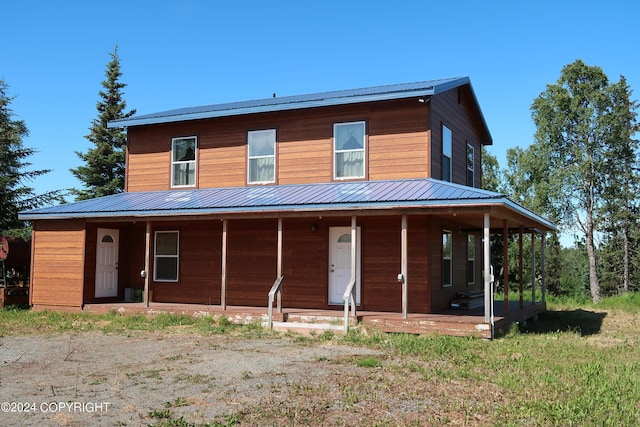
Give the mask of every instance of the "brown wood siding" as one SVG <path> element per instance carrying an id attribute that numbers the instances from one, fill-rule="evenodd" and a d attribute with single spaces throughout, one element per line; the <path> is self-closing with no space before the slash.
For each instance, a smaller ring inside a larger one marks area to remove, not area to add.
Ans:
<path id="1" fill-rule="evenodd" d="M 452 180 L 456 183 L 466 185 L 466 174 L 467 170 L 466 159 L 466 153 L 467 143 L 474 147 L 475 168 L 474 181 L 474 187 L 481 187 L 481 145 L 482 129 L 479 122 L 478 113 L 475 109 L 475 104 L 467 90 L 463 90 L 458 96 L 458 89 L 454 89 L 431 97 L 431 151 L 431 176 L 438 179 L 442 179 L 442 125 L 448 126 L 452 133 Z"/>
<path id="2" fill-rule="evenodd" d="M 84 221 L 79 220 L 61 221 L 54 220 L 50 221 L 35 221 L 33 227 L 33 248 L 31 290 L 31 301 L 33 305 L 67 306 L 80 307 L 83 302 L 85 227 Z"/>
<path id="3" fill-rule="evenodd" d="M 276 278 L 277 268 L 277 220 L 243 220 L 229 221 L 228 229 L 227 276 L 227 304 L 231 305 L 266 306 L 268 301 L 268 293 Z"/>
<path id="4" fill-rule="evenodd" d="M 363 120 L 367 127 L 367 179 L 423 178 L 430 176 L 429 157 L 429 104 L 409 99 L 383 102 L 270 113 L 192 121 L 160 125 L 132 127 L 129 131 L 127 175 L 127 191 L 170 189 L 170 159 L 171 137 L 198 136 L 197 181 L 199 188 L 228 187 L 247 185 L 247 131 L 262 129 L 277 129 L 276 184 L 329 182 L 333 180 L 333 125 L 337 123 Z"/>
<path id="5" fill-rule="evenodd" d="M 152 300 L 158 302 L 192 303 L 207 304 L 220 304 L 221 286 L 221 254 L 222 228 L 221 221 L 193 221 L 195 222 L 154 223 L 152 227 L 152 240 L 153 240 L 156 231 L 179 231 L 179 282 L 161 282 L 153 281 L 153 267 L 154 245 L 152 241 L 150 265 L 150 289 L 153 293 Z"/>

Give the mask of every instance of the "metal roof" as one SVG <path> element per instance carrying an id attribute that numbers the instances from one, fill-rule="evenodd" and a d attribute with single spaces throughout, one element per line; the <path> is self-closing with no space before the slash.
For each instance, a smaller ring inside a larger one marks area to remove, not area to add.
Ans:
<path id="1" fill-rule="evenodd" d="M 526 216 L 550 229 L 556 229 L 553 224 L 509 200 L 505 195 L 480 189 L 428 178 L 400 180 L 344 182 L 281 185 L 140 192 L 127 192 L 104 197 L 21 212 L 19 218 L 24 220 L 90 218 L 94 219 L 136 217 L 173 217 L 189 215 L 227 215 L 290 212 L 319 212 L 400 208 L 405 207 L 421 207 L 478 205 L 503 205 Z"/>
<path id="2" fill-rule="evenodd" d="M 304 95 L 268 98 L 257 100 L 184 108 L 149 114 L 134 116 L 109 122 L 107 126 L 113 128 L 163 123 L 247 114 L 309 108 L 336 105 L 434 95 L 461 86 L 471 84 L 468 77 L 451 78 L 366 88 L 336 91 Z"/>

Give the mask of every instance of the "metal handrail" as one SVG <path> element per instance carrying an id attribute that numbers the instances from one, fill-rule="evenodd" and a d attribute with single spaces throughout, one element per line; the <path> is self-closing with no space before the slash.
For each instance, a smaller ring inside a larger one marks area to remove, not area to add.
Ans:
<path id="1" fill-rule="evenodd" d="M 356 307 L 355 288 L 356 280 L 353 278 L 347 287 L 343 296 L 344 306 L 344 329 L 345 335 L 348 331 L 349 323 L 349 303 L 351 302 L 352 309 L 352 313 L 353 317 L 356 317 Z"/>
<path id="2" fill-rule="evenodd" d="M 281 291 L 281 287 L 284 280 L 284 275 L 282 275 L 276 279 L 269 292 L 268 297 L 269 304 L 268 305 L 268 321 L 267 325 L 269 329 L 273 329 L 273 304 L 276 294 L 278 294 L 277 303 L 277 309 L 279 313 L 282 313 Z"/>

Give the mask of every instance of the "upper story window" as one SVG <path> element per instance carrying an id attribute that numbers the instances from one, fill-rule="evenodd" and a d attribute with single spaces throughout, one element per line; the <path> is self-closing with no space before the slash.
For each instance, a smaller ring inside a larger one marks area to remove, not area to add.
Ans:
<path id="1" fill-rule="evenodd" d="M 443 125 L 442 126 L 442 180 L 451 182 L 452 180 L 452 133 L 450 129 Z"/>
<path id="2" fill-rule="evenodd" d="M 172 138 L 172 159 L 171 182 L 171 187 L 192 187 L 196 185 L 196 160 L 197 138 L 195 137 Z"/>
<path id="3" fill-rule="evenodd" d="M 275 160 L 276 132 L 273 128 L 269 130 L 251 131 L 248 134 L 248 183 L 252 184 L 263 183 L 275 183 Z"/>
<path id="4" fill-rule="evenodd" d="M 467 143 L 466 159 L 467 157 L 467 176 L 466 180 L 467 186 L 475 187 L 474 186 L 474 147 Z"/>
<path id="5" fill-rule="evenodd" d="M 361 178 L 365 178 L 365 122 L 355 122 L 334 124 L 334 178 L 338 179 Z"/>

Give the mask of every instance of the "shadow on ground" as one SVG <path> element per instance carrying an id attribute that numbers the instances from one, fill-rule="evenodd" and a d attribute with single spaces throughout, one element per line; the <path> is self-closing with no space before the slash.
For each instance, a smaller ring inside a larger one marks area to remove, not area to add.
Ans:
<path id="1" fill-rule="evenodd" d="M 550 310 L 540 314 L 537 321 L 530 321 L 525 324 L 519 324 L 520 333 L 536 333 L 540 334 L 556 332 L 573 332 L 578 333 L 582 336 L 588 336 L 600 333 L 604 319 L 608 313 L 604 312 L 597 312 L 578 309 L 574 310 L 566 310 L 556 311 Z"/>

